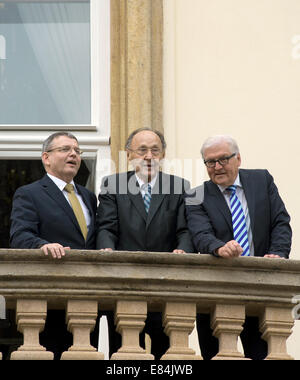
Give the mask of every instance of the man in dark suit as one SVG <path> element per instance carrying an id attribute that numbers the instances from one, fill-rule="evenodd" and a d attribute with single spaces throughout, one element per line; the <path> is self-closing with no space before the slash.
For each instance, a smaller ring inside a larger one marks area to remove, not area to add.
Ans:
<path id="1" fill-rule="evenodd" d="M 241 156 L 235 140 L 228 136 L 215 136 L 205 141 L 201 150 L 210 180 L 198 187 L 189 191 L 186 197 L 186 206 L 188 226 L 191 233 L 194 245 L 198 252 L 225 258 L 244 256 L 257 256 L 273 258 L 288 258 L 291 247 L 291 235 L 290 218 L 271 175 L 267 170 L 251 170 L 239 169 L 241 162 Z M 263 359 L 267 354 L 267 344 L 261 338 L 258 327 L 258 317 L 246 317 L 244 329 L 241 335 L 245 356 L 254 359 Z M 204 359 L 210 359 L 218 353 L 218 340 L 212 336 L 209 324 L 209 316 L 200 314 L 197 319 L 197 324 L 200 346 Z M 242 225 L 245 227 L 245 232 L 241 238 Z"/>
<path id="2" fill-rule="evenodd" d="M 126 149 L 128 159 L 133 166 L 134 170 L 105 178 L 102 183 L 97 214 L 97 248 L 108 250 L 149 251 L 179 253 L 194 252 L 193 247 L 186 224 L 183 193 L 189 186 L 188 182 L 181 178 L 163 173 L 158 170 L 165 155 L 166 144 L 163 135 L 159 132 L 144 127 L 133 132 L 127 140 Z M 168 348 L 168 339 L 162 330 L 161 313 L 148 313 L 145 331 L 149 334 L 152 341 L 152 353 L 158 360 Z M 112 342 L 111 353 L 116 351 L 120 347 L 120 342 L 115 342 L 116 338 L 111 332 L 115 329 L 109 316 L 110 330 L 110 338 Z"/>
<path id="3" fill-rule="evenodd" d="M 71 254 L 70 249 L 95 249 L 95 219 L 97 204 L 96 196 L 90 191 L 84 187 L 74 183 L 73 179 L 78 172 L 81 162 L 81 153 L 76 136 L 65 132 L 57 132 L 48 137 L 43 145 L 42 156 L 43 164 L 47 173 L 42 179 L 31 184 L 20 187 L 15 193 L 13 203 L 11 217 L 10 244 L 11 248 L 30 249 L 41 248 L 46 255 L 51 254 L 54 259 L 60 259 L 67 254 Z M 48 311 L 45 329 L 41 335 L 41 341 L 50 351 L 54 351 L 55 359 L 72 344 L 72 335 L 66 332 L 64 312 L 52 311 Z"/>

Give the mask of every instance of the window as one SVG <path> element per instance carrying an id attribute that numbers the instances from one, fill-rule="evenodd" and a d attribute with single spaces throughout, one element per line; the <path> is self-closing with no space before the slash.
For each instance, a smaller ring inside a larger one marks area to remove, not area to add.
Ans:
<path id="1" fill-rule="evenodd" d="M 110 0 L 0 0 L 0 160 L 40 160 L 42 143 L 54 131 L 65 130 L 75 134 L 84 152 L 83 159 L 90 173 L 86 187 L 99 191 L 102 176 L 109 174 L 110 167 L 103 169 L 103 163 L 110 162 L 110 42 Z"/>
<path id="2" fill-rule="evenodd" d="M 0 1 L 0 125 L 37 125 L 90 125 L 92 121 L 91 108 L 91 29 L 90 16 L 91 4 L 90 0 L 22 1 Z"/>

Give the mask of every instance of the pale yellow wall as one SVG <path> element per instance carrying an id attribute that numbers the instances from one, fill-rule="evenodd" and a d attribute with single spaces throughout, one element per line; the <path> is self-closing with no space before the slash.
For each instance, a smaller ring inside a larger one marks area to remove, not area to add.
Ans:
<path id="1" fill-rule="evenodd" d="M 274 177 L 292 220 L 293 236 L 292 259 L 300 259 L 300 43 L 300 0 L 164 0 L 164 123 L 165 133 L 169 147 L 167 158 L 176 158 L 185 159 L 185 165 L 176 167 L 175 171 L 191 180 L 194 186 L 199 184 L 205 172 L 201 162 L 199 166 L 199 150 L 204 138 L 214 134 L 230 134 L 236 138 L 239 144 L 242 156 L 242 168 L 267 168 Z M 300 360 L 300 329 L 297 321 L 293 336 L 289 340 L 289 353 Z"/>

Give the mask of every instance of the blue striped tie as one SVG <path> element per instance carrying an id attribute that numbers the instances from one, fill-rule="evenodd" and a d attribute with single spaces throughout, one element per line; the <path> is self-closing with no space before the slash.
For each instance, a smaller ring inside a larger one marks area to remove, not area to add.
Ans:
<path id="1" fill-rule="evenodd" d="M 143 197 L 145 208 L 146 212 L 148 213 L 150 207 L 151 197 L 151 186 L 148 182 L 148 184 L 143 185 L 143 189 L 145 190 L 145 193 Z"/>
<path id="2" fill-rule="evenodd" d="M 250 254 L 248 238 L 247 229 L 244 212 L 241 204 L 236 194 L 236 187 L 237 186 L 233 185 L 225 189 L 231 192 L 230 198 L 230 202 L 232 218 L 233 230 L 234 240 L 238 242 L 242 246 L 243 250 L 242 256 L 249 256 Z"/>

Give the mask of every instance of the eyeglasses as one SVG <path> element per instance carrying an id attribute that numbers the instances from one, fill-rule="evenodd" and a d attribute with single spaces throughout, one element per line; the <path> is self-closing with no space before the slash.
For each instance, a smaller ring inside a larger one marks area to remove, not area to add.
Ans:
<path id="1" fill-rule="evenodd" d="M 227 163 L 228 165 L 229 159 L 230 159 L 236 155 L 236 153 L 233 153 L 232 155 L 225 157 L 223 157 L 217 160 L 204 160 L 204 164 L 209 168 L 215 168 L 217 162 L 220 164 L 218 165 L 225 166 Z"/>
<path id="2" fill-rule="evenodd" d="M 163 151 L 158 148 L 148 148 L 144 147 L 146 148 L 138 148 L 137 150 L 127 149 L 135 153 L 140 156 L 144 156 L 149 152 L 147 151 L 151 151 L 151 153 L 154 157 L 159 156 L 162 152 Z"/>
<path id="3" fill-rule="evenodd" d="M 68 154 L 72 152 L 73 149 L 77 156 L 78 155 L 82 155 L 83 153 L 83 151 L 76 147 L 66 146 L 62 146 L 64 147 L 59 147 L 48 150 L 47 152 L 51 152 L 56 150 L 57 151 L 63 153 Z"/>

